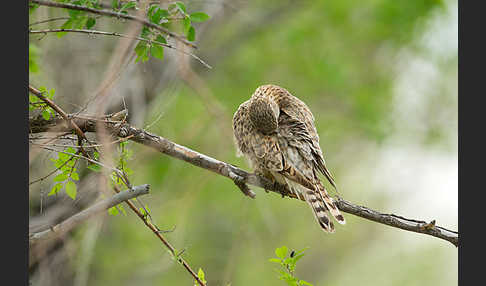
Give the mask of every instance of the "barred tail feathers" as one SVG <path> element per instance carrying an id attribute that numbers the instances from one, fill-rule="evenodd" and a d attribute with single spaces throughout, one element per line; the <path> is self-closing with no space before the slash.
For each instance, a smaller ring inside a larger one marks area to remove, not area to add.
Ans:
<path id="1" fill-rule="evenodd" d="M 304 198 L 311 208 L 313 212 L 314 216 L 321 227 L 325 232 L 331 233 L 335 232 L 334 226 L 327 213 L 327 209 L 323 202 L 319 199 L 313 191 L 306 189 L 305 188 L 304 192 Z"/>
<path id="2" fill-rule="evenodd" d="M 339 223 L 344 225 L 346 222 L 344 217 L 334 203 L 332 199 L 328 194 L 324 186 L 320 183 L 316 185 L 316 188 L 322 201 L 325 203 L 326 207 L 332 215 L 336 220 Z"/>

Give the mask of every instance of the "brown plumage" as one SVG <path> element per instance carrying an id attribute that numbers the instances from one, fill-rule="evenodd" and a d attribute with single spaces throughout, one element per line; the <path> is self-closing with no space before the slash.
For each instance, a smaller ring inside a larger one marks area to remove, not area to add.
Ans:
<path id="1" fill-rule="evenodd" d="M 318 173 L 322 174 L 328 179 L 332 186 L 336 187 L 334 180 L 325 163 L 319 143 L 319 138 L 314 123 L 314 117 L 306 104 L 291 94 L 285 89 L 275 85 L 264 85 L 257 88 L 250 99 L 240 105 L 233 118 L 233 130 L 239 153 L 245 156 L 257 173 L 277 182 L 288 185 L 289 189 L 309 204 L 320 226 L 327 232 L 334 232 L 334 226 L 326 213 L 330 213 L 339 223 L 344 224 L 345 220 L 329 196 L 324 186 L 318 177 Z"/>

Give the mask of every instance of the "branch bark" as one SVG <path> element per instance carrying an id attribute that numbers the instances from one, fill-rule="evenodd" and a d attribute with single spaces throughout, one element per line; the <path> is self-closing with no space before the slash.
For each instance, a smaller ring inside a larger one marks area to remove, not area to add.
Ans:
<path id="1" fill-rule="evenodd" d="M 263 188 L 267 191 L 271 191 L 288 197 L 298 199 L 295 195 L 290 192 L 286 186 L 275 184 L 271 182 L 267 179 L 245 171 L 233 165 L 223 162 L 180 145 L 162 137 L 129 125 L 124 122 L 116 122 L 105 119 L 105 126 L 114 136 L 121 137 L 132 136 L 130 140 L 152 148 L 162 153 L 229 178 L 236 184 L 245 195 L 254 198 L 256 194 L 248 188 L 247 184 Z M 337 206 L 341 211 L 366 219 L 400 229 L 424 234 L 436 237 L 450 242 L 458 248 L 459 242 L 459 233 L 439 226 L 435 226 L 435 221 L 429 222 L 418 220 L 405 218 L 394 214 L 384 214 L 366 207 L 354 204 L 339 197 L 336 202 Z M 47 121 L 42 118 L 32 118 L 29 120 L 31 132 L 45 132 L 49 126 L 56 126 L 56 118 Z M 76 123 L 86 132 L 96 132 L 96 122 L 101 119 L 95 119 L 77 118 Z M 65 128 L 55 129 L 59 131 L 68 131 Z"/>
<path id="2" fill-rule="evenodd" d="M 145 185 L 136 186 L 129 190 L 118 193 L 112 197 L 105 199 L 82 211 L 74 215 L 53 227 L 43 231 L 35 233 L 29 235 L 29 244 L 32 245 L 41 241 L 46 241 L 63 234 L 67 232 L 77 225 L 92 217 L 97 214 L 132 198 L 147 194 L 149 193 L 149 184 L 143 184 Z"/>

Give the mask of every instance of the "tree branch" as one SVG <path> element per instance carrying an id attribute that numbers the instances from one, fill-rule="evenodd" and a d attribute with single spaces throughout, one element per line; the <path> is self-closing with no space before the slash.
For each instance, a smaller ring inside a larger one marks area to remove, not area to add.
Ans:
<path id="1" fill-rule="evenodd" d="M 285 196 L 298 199 L 295 195 L 290 192 L 286 186 L 272 183 L 267 179 L 254 174 L 249 173 L 233 165 L 223 162 L 180 145 L 160 136 L 138 129 L 123 122 L 119 122 L 115 123 L 109 120 L 105 122 L 106 128 L 115 136 L 125 138 L 123 137 L 132 136 L 130 140 L 152 148 L 162 153 L 189 163 L 198 167 L 206 169 L 230 179 L 240 188 L 244 194 L 253 198 L 255 197 L 255 193 L 248 188 L 247 184 L 260 187 L 266 190 L 281 194 L 283 198 Z M 387 225 L 404 230 L 430 235 L 450 242 L 457 247 L 459 244 L 459 236 L 458 232 L 454 231 L 435 225 L 435 221 L 428 223 L 424 221 L 409 219 L 393 214 L 384 214 L 363 206 L 359 206 L 340 198 L 336 202 L 338 208 L 344 212 L 379 223 Z M 47 130 L 47 126 L 55 126 L 56 118 L 51 119 L 47 121 L 41 118 L 32 118 L 29 120 L 31 132 L 42 132 Z M 96 122 L 100 120 L 79 118 L 75 122 L 86 132 L 96 132 Z M 57 131 L 67 131 L 62 128 Z"/>
<path id="2" fill-rule="evenodd" d="M 147 194 L 149 193 L 149 184 L 143 184 L 145 185 L 136 186 L 131 189 L 119 193 L 110 198 L 105 199 L 63 221 L 55 226 L 43 231 L 35 233 L 29 235 L 29 244 L 31 245 L 41 241 L 46 241 L 67 232 L 80 223 L 103 211 L 119 204 L 132 198 Z"/>
<path id="3" fill-rule="evenodd" d="M 112 36 L 137 40 L 149 43 L 150 44 L 155 44 L 169 48 L 190 56 L 198 61 L 206 67 L 210 69 L 213 68 L 197 56 L 191 53 L 177 48 L 169 44 L 159 42 L 139 37 L 131 37 L 127 35 L 115 32 L 109 32 L 93 30 L 79 29 L 67 29 L 61 28 L 59 29 L 55 29 L 33 30 L 29 30 L 29 34 L 44 34 L 58 32 L 63 32 L 82 33 L 90 35 L 96 35 L 94 34 L 101 35 Z"/>
<path id="4" fill-rule="evenodd" d="M 107 16 L 118 18 L 121 18 L 137 22 L 146 26 L 160 31 L 170 36 L 175 38 L 186 45 L 197 49 L 196 45 L 190 42 L 179 35 L 174 33 L 163 27 L 150 22 L 144 19 L 136 17 L 131 15 L 100 9 L 91 8 L 67 3 L 62 3 L 50 1 L 40 0 L 29 0 L 29 2 L 39 4 L 39 5 L 52 7 L 83 11 L 90 13 Z"/>

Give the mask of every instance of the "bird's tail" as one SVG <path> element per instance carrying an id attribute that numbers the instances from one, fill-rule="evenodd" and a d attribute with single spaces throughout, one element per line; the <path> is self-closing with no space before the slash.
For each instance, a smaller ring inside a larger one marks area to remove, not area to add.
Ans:
<path id="1" fill-rule="evenodd" d="M 341 224 L 345 224 L 346 223 L 345 219 L 338 209 L 334 203 L 332 199 L 328 194 L 324 186 L 320 183 L 319 182 L 316 186 L 317 191 L 318 189 L 318 194 L 320 198 L 333 217 L 335 218 L 337 222 Z"/>
<path id="2" fill-rule="evenodd" d="M 317 193 L 315 191 L 303 188 L 303 192 L 305 200 L 310 206 L 317 221 L 321 227 L 325 232 L 332 233 L 335 231 L 334 226 L 327 213 L 328 209 Z"/>

